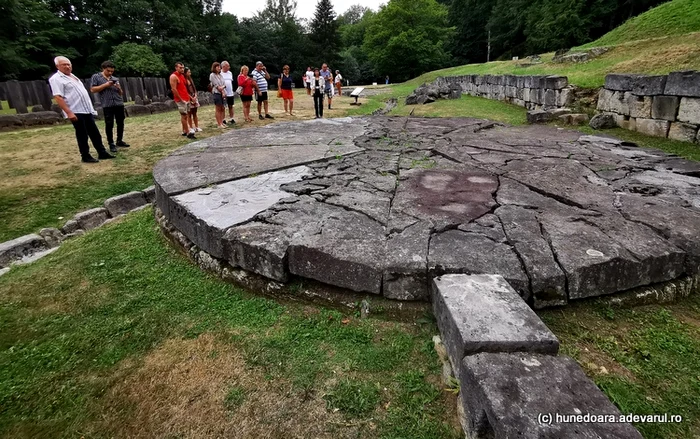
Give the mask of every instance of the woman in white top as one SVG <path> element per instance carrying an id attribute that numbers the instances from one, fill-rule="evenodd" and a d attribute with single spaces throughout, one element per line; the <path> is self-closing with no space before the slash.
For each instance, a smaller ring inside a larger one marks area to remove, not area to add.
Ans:
<path id="1" fill-rule="evenodd" d="M 220 63 L 214 62 L 212 65 L 210 77 L 210 83 L 212 87 L 211 93 L 212 91 L 215 108 L 215 116 L 218 128 L 227 128 L 223 123 L 225 115 L 224 99 L 225 93 L 225 82 L 220 73 L 221 71 Z"/>
<path id="2" fill-rule="evenodd" d="M 340 96 L 342 95 L 342 89 L 341 91 L 342 85 L 342 79 L 343 79 L 339 71 L 340 70 L 336 70 L 335 75 L 335 86 L 337 91 L 337 95 Z"/>
<path id="3" fill-rule="evenodd" d="M 314 101 L 315 113 L 315 118 L 323 118 L 323 106 L 325 86 L 325 82 L 324 77 L 320 76 L 320 72 L 317 67 L 314 71 L 314 76 L 311 82 L 311 88 Z"/>

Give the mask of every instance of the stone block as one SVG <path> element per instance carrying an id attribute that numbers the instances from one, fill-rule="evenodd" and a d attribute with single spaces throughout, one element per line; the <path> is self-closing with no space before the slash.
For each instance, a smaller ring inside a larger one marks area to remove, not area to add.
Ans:
<path id="1" fill-rule="evenodd" d="M 571 114 L 570 117 L 571 117 L 569 123 L 572 125 L 578 126 L 585 125 L 589 123 L 589 116 L 586 114 Z"/>
<path id="2" fill-rule="evenodd" d="M 591 120 L 589 124 L 590 127 L 597 130 L 604 129 L 614 128 L 617 126 L 615 118 L 613 114 L 609 113 L 601 113 L 594 116 Z"/>
<path id="3" fill-rule="evenodd" d="M 615 91 L 631 91 L 633 88 L 635 80 L 638 75 L 622 74 L 607 74 L 605 80 L 605 89 Z"/>
<path id="4" fill-rule="evenodd" d="M 544 88 L 556 90 L 560 90 L 568 86 L 568 78 L 565 76 L 551 75 L 553 76 L 548 76 L 544 78 Z"/>
<path id="5" fill-rule="evenodd" d="M 61 121 L 62 117 L 56 113 L 52 111 L 41 111 L 41 112 L 21 114 L 16 116 L 23 122 L 24 126 L 52 125 L 57 123 Z"/>
<path id="6" fill-rule="evenodd" d="M 652 109 L 652 119 L 661 119 L 671 121 L 675 121 L 677 116 L 680 102 L 680 98 L 676 96 L 656 96 L 653 98 Z"/>
<path id="7" fill-rule="evenodd" d="M 64 239 L 64 235 L 59 229 L 53 228 L 43 228 L 39 233 L 40 236 L 43 237 L 46 242 L 51 248 L 58 247 Z"/>
<path id="8" fill-rule="evenodd" d="M 103 208 L 96 208 L 81 212 L 75 215 L 74 220 L 77 221 L 81 229 L 86 231 L 91 230 L 103 224 L 109 217 L 107 209 Z"/>
<path id="9" fill-rule="evenodd" d="M 281 227 L 274 225 L 254 222 L 230 229 L 223 237 L 224 245 L 224 253 L 232 266 L 239 267 L 277 281 L 286 282 L 289 275 L 287 263 L 287 250 L 289 243 L 289 237 L 284 233 L 280 233 Z"/>
<path id="10" fill-rule="evenodd" d="M 505 96 L 511 98 L 515 98 L 517 95 L 517 88 L 513 86 L 506 86 L 505 89 Z"/>
<path id="11" fill-rule="evenodd" d="M 427 257 L 431 226 L 430 222 L 419 222 L 398 233 L 391 235 L 387 241 L 386 260 L 386 266 L 383 277 L 383 293 L 385 297 L 398 300 L 426 300 L 429 296 L 429 284 L 427 270 Z"/>
<path id="12" fill-rule="evenodd" d="M 531 89 L 529 88 L 523 88 L 522 93 L 523 91 L 523 95 L 522 99 L 526 102 L 531 102 L 531 96 L 530 98 Z"/>
<path id="13" fill-rule="evenodd" d="M 636 131 L 636 119 L 628 116 L 619 115 L 615 114 L 615 121 L 618 127 L 628 130 L 632 131 Z"/>
<path id="14" fill-rule="evenodd" d="M 650 136 L 661 137 L 667 137 L 670 125 L 670 122 L 665 120 L 648 119 L 636 118 L 636 131 Z"/>
<path id="15" fill-rule="evenodd" d="M 542 110 L 533 110 L 527 112 L 527 123 L 533 124 L 538 123 L 546 123 L 555 119 L 550 112 Z"/>
<path id="16" fill-rule="evenodd" d="M 143 192 L 138 191 L 134 191 L 125 194 L 109 198 L 104 202 L 104 206 L 112 217 L 128 213 L 130 211 L 146 204 L 148 204 Z"/>
<path id="17" fill-rule="evenodd" d="M 651 118 L 651 114 L 652 104 L 653 98 L 649 96 L 640 96 L 633 94 L 629 93 L 625 93 L 625 96 L 629 110 L 629 116 L 637 118 Z"/>
<path id="18" fill-rule="evenodd" d="M 484 82 L 484 76 L 480 75 L 475 75 L 474 78 L 473 83 L 478 86 L 483 84 Z"/>
<path id="19" fill-rule="evenodd" d="M 669 95 L 692 97 L 700 97 L 700 72 L 694 71 L 682 71 L 678 72 L 673 72 L 668 75 L 663 95 Z"/>
<path id="20" fill-rule="evenodd" d="M 518 78 L 514 75 L 506 75 L 505 77 L 505 81 L 506 81 L 505 85 L 511 87 L 517 87 Z"/>
<path id="21" fill-rule="evenodd" d="M 596 109 L 599 111 L 608 112 L 611 106 L 610 101 L 614 93 L 613 91 L 603 88 L 599 90 L 598 96 L 597 105 Z"/>
<path id="22" fill-rule="evenodd" d="M 557 91 L 557 98 L 556 105 L 559 107 L 567 107 L 572 105 L 574 101 L 574 92 L 572 87 L 567 87 Z"/>
<path id="23" fill-rule="evenodd" d="M 125 106 L 125 108 L 127 116 L 132 117 L 142 115 L 149 115 L 151 114 L 151 110 L 147 106 L 134 104 L 135 105 L 129 105 Z"/>
<path id="24" fill-rule="evenodd" d="M 558 357 L 527 353 L 481 353 L 464 358 L 459 375 L 461 400 L 466 418 L 462 423 L 468 438 L 573 438 L 642 439 L 641 435 L 630 423 L 620 422 L 620 412 L 585 374 L 573 359 L 562 356 Z M 581 415 L 581 419 L 557 419 L 556 415 Z M 582 416 L 599 415 L 604 418 L 592 421 Z M 541 415 L 553 417 L 542 419 Z"/>
<path id="25" fill-rule="evenodd" d="M 0 114 L 0 129 L 5 128 L 20 128 L 24 125 L 22 121 L 17 115 L 4 115 Z"/>
<path id="26" fill-rule="evenodd" d="M 626 115 L 630 114 L 628 99 L 629 93 L 617 91 L 613 93 L 613 94 L 609 101 L 610 107 L 607 111 L 615 112 L 616 113 Z"/>
<path id="27" fill-rule="evenodd" d="M 668 138 L 675 140 L 687 142 L 694 142 L 697 136 L 698 130 L 698 125 L 689 124 L 677 122 L 672 122 L 668 134 Z"/>
<path id="28" fill-rule="evenodd" d="M 171 109 L 167 104 L 160 102 L 154 102 L 152 103 L 144 105 L 149 109 L 152 114 L 166 112 L 171 110 Z"/>
<path id="29" fill-rule="evenodd" d="M 659 75 L 657 76 L 638 76 L 634 79 L 631 91 L 633 94 L 643 96 L 655 96 L 664 94 L 664 91 L 667 79 L 667 75 Z"/>
<path id="30" fill-rule="evenodd" d="M 556 107 L 557 105 L 557 94 L 556 90 L 552 89 L 546 89 L 544 93 L 544 100 L 543 104 L 549 107 Z"/>
<path id="31" fill-rule="evenodd" d="M 80 226 L 78 222 L 73 219 L 71 219 L 66 222 L 61 229 L 61 232 L 66 235 L 73 233 L 80 229 Z"/>
<path id="32" fill-rule="evenodd" d="M 522 107 L 525 107 L 525 103 L 526 104 L 524 100 L 515 98 L 515 99 L 512 100 L 512 104 Z"/>
<path id="33" fill-rule="evenodd" d="M 693 98 L 685 97 L 681 99 L 677 119 L 678 121 L 685 122 L 693 124 L 700 124 L 700 98 Z M 700 77 L 697 78 L 700 80 Z"/>
<path id="34" fill-rule="evenodd" d="M 516 87 L 520 89 L 525 88 L 525 76 L 516 76 Z"/>
<path id="35" fill-rule="evenodd" d="M 364 239 L 343 239 L 334 240 L 317 235 L 294 241 L 289 247 L 289 269 L 292 274 L 317 280 L 321 282 L 358 292 L 365 292 L 375 294 L 381 294 L 383 268 L 385 257 L 384 252 L 379 250 L 372 240 Z"/>
<path id="36" fill-rule="evenodd" d="M 542 105 L 544 102 L 544 90 L 542 89 L 536 88 L 538 89 L 531 89 L 530 94 L 530 101 L 538 105 Z"/>
<path id="37" fill-rule="evenodd" d="M 0 243 L 0 267 L 6 267 L 12 262 L 42 251 L 48 249 L 49 247 L 46 241 L 40 236 L 36 234 L 29 234 L 6 242 Z"/>
<path id="38" fill-rule="evenodd" d="M 142 191 L 143 194 L 148 204 L 149 203 L 153 203 L 155 200 L 156 195 L 155 194 L 155 187 L 156 186 L 152 185 Z"/>
<path id="39" fill-rule="evenodd" d="M 451 274 L 432 279 L 432 296 L 433 308 L 442 337 L 455 372 L 459 375 L 462 359 L 466 356 L 484 352 L 532 352 L 556 355 L 559 348 L 559 341 L 505 280 L 502 276 L 494 275 L 477 275 Z"/>

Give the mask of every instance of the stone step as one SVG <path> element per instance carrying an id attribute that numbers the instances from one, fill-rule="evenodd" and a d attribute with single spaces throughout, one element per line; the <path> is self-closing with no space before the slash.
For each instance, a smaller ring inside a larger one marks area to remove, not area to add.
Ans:
<path id="1" fill-rule="evenodd" d="M 560 344 L 555 336 L 505 280 L 501 275 L 475 275 L 453 274 L 439 277 L 433 280 L 432 299 L 435 316 L 456 375 L 458 375 L 462 360 L 465 356 L 483 352 L 531 352 L 556 355 Z"/>
<path id="2" fill-rule="evenodd" d="M 12 262 L 49 248 L 47 242 L 40 236 L 36 234 L 29 234 L 6 242 L 0 243 L 0 267 L 6 267 Z"/>
<path id="3" fill-rule="evenodd" d="M 134 191 L 128 193 L 109 198 L 104 202 L 104 206 L 112 217 L 116 217 L 119 215 L 125 214 L 134 209 L 147 204 L 147 201 L 144 193 L 140 191 Z"/>
<path id="4" fill-rule="evenodd" d="M 473 439 L 492 438 L 597 438 L 614 439 L 643 438 L 640 434 L 626 419 L 571 358 L 528 353 L 481 353 L 463 358 L 460 376 L 460 398 L 465 418 L 461 421 L 468 437 Z"/>

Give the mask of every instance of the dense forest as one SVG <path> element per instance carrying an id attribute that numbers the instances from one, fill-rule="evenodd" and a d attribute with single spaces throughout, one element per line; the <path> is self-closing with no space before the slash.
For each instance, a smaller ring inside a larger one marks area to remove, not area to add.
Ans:
<path id="1" fill-rule="evenodd" d="M 407 80 L 424 72 L 454 65 L 521 56 L 572 47 L 594 40 L 634 16 L 665 1 L 661 0 L 390 0 L 376 12 L 356 4 L 338 16 L 330 0 L 318 0 L 314 17 L 308 21 L 297 18 L 295 0 L 268 0 L 254 17 L 238 19 L 234 14 L 222 13 L 221 0 L 3 0 L 0 6 L 0 80 L 46 78 L 53 70 L 53 57 L 60 54 L 72 59 L 75 74 L 84 78 L 97 71 L 102 60 L 111 59 L 118 65 L 118 75 L 165 75 L 178 59 L 190 67 L 195 77 L 205 83 L 212 61 L 229 60 L 235 70 L 242 64 L 252 65 L 261 59 L 272 73 L 279 72 L 283 64 L 289 64 L 297 76 L 310 65 L 317 66 L 325 61 L 353 83 L 381 82 L 387 74 L 393 82 Z"/>

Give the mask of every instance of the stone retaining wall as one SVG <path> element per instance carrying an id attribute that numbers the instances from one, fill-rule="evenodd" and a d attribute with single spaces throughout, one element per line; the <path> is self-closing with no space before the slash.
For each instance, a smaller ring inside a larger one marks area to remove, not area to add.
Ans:
<path id="1" fill-rule="evenodd" d="M 55 228 L 44 228 L 37 234 L 26 235 L 12 240 L 0 243 L 0 275 L 7 273 L 12 265 L 32 262 L 51 253 L 58 248 L 63 241 L 82 235 L 87 231 L 97 228 L 127 213 L 150 205 L 155 200 L 155 187 L 152 186 L 141 191 L 135 191 L 109 198 L 104 202 L 103 206 L 78 213 L 71 219 L 66 222 L 60 230 Z"/>
<path id="2" fill-rule="evenodd" d="M 545 110 L 568 107 L 573 103 L 574 97 L 573 87 L 569 85 L 567 76 L 533 76 L 503 75 L 462 75 L 464 76 L 440 77 L 434 82 L 437 86 L 460 87 L 463 93 L 474 96 L 503 101 L 533 110 Z"/>
<path id="3" fill-rule="evenodd" d="M 674 72 L 667 75 L 651 76 L 623 74 L 607 74 L 604 88 L 600 90 L 597 108 L 599 112 L 612 114 L 619 127 L 648 135 L 668 138 L 681 141 L 700 143 L 699 129 L 700 125 L 700 72 L 692 71 Z"/>

